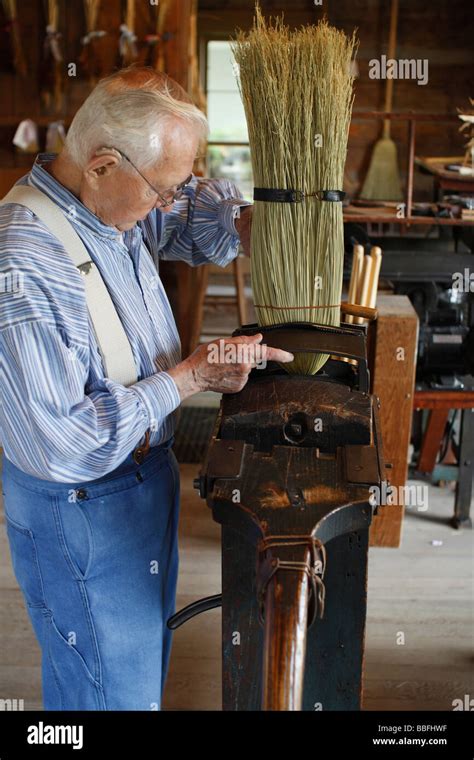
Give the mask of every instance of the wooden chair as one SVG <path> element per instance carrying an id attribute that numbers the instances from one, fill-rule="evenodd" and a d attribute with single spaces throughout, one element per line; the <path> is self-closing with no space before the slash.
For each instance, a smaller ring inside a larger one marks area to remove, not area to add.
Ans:
<path id="1" fill-rule="evenodd" d="M 211 295 L 207 293 L 209 281 L 209 266 L 205 265 L 193 269 L 185 264 L 178 264 L 178 323 L 182 345 L 183 356 L 187 356 L 199 345 L 202 328 L 204 306 L 206 302 L 219 302 L 224 300 L 230 305 L 236 305 L 240 326 L 247 323 L 247 312 L 244 288 L 244 265 L 242 256 L 238 255 L 231 264 L 235 288 L 235 295 L 230 296 L 220 295 Z"/>

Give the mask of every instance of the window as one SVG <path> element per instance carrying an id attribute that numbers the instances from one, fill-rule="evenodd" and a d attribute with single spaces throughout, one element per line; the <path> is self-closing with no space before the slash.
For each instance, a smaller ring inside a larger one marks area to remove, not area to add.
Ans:
<path id="1" fill-rule="evenodd" d="M 246 119 L 238 87 L 235 70 L 236 66 L 229 42 L 212 40 L 207 43 L 207 65 L 206 69 L 207 113 L 210 129 L 208 145 L 208 177 L 225 177 L 235 182 L 246 199 L 251 201 L 253 196 L 253 185 Z"/>

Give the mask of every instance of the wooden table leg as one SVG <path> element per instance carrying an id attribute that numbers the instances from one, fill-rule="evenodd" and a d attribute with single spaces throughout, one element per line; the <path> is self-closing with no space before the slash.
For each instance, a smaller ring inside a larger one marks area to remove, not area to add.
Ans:
<path id="1" fill-rule="evenodd" d="M 460 440 L 459 465 L 458 477 L 456 488 L 455 508 L 452 523 L 454 527 L 472 527 L 472 521 L 470 515 L 470 509 L 472 497 L 474 457 L 474 409 L 463 409 L 461 417 Z"/>
<path id="2" fill-rule="evenodd" d="M 417 470 L 424 473 L 430 473 L 433 471 L 440 448 L 448 418 L 449 410 L 445 409 L 432 409 L 429 413 L 428 423 L 425 430 L 418 463 Z"/>

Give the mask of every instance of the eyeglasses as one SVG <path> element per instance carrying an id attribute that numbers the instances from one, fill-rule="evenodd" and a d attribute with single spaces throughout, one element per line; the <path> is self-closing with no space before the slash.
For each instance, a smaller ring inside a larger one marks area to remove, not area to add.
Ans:
<path id="1" fill-rule="evenodd" d="M 122 157 L 130 163 L 130 164 L 145 181 L 158 197 L 161 201 L 161 205 L 157 208 L 163 208 L 171 205 L 181 197 L 184 190 L 190 183 L 193 177 L 192 173 L 187 177 L 185 181 L 177 186 L 175 190 L 164 195 L 160 194 L 135 165 L 123 152 L 115 148 L 115 149 Z"/>

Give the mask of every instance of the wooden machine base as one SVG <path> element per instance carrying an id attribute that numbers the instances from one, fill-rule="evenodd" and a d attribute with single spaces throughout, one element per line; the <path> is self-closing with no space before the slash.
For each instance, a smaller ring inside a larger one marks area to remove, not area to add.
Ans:
<path id="1" fill-rule="evenodd" d="M 234 334 L 262 333 L 265 344 L 292 351 L 328 354 L 332 356 L 315 376 L 290 374 L 272 361 L 264 368 L 254 369 L 241 392 L 224 396 L 206 457 L 195 485 L 222 527 L 222 594 L 190 604 L 167 622 L 173 629 L 193 615 L 222 603 L 223 709 L 281 711 L 355 710 L 360 709 L 366 609 L 366 583 L 369 527 L 374 513 L 383 505 L 385 469 L 378 417 L 379 400 L 370 394 L 365 327 L 357 325 L 324 326 L 307 323 L 293 323 L 266 327 L 248 326 Z"/>
<path id="2" fill-rule="evenodd" d="M 327 556 L 327 570 L 325 575 L 326 597 L 325 613 L 322 620 L 317 620 L 308 630 L 303 699 L 303 711 L 328 710 L 359 710 L 361 706 L 362 674 L 367 593 L 366 586 L 368 547 L 368 530 L 360 530 L 333 539 L 326 544 Z M 224 525 L 222 531 L 222 574 L 223 709 L 231 711 L 261 710 L 262 684 L 263 629 L 258 620 L 258 610 L 254 568 L 256 548 L 239 533 Z"/>

